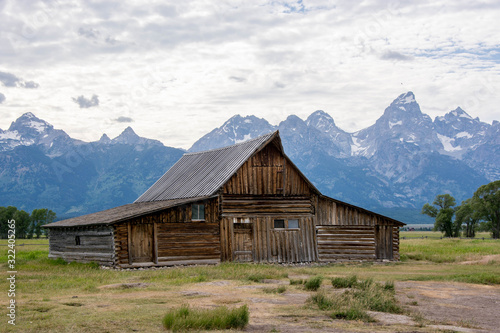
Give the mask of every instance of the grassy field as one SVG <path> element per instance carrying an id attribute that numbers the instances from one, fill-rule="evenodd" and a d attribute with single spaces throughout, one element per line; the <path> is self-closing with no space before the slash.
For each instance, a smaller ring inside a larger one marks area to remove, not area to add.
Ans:
<path id="1" fill-rule="evenodd" d="M 480 263 L 486 256 L 500 255 L 500 244 L 499 240 L 435 239 L 425 238 L 401 240 L 401 263 L 352 263 L 344 264 L 296 266 L 241 264 L 225 263 L 215 266 L 180 267 L 154 270 L 126 270 L 100 269 L 97 265 L 69 263 L 59 260 L 48 260 L 48 240 L 18 240 L 16 250 L 16 284 L 17 324 L 15 328 L 10 325 L 0 325 L 0 332 L 104 332 L 163 331 L 162 320 L 168 310 L 197 300 L 204 301 L 203 293 L 186 296 L 183 292 L 204 284 L 216 281 L 226 281 L 236 288 L 247 288 L 256 297 L 278 297 L 276 293 L 267 293 L 261 289 L 252 289 L 246 286 L 258 285 L 262 280 L 271 279 L 287 282 L 291 279 L 306 279 L 318 276 L 328 279 L 355 275 L 361 279 L 372 279 L 377 282 L 418 280 L 423 281 L 450 281 L 494 285 L 500 285 L 500 262 L 494 259 Z M 215 299 L 210 307 L 215 304 L 231 306 L 233 304 L 242 305 L 238 298 L 229 297 Z M 0 281 L 0 299 L 2 304 L 7 304 L 8 281 L 3 277 Z M 0 246 L 0 265 L 3 271 L 7 272 L 7 246 Z M 287 291 L 298 287 L 302 291 L 303 285 L 289 285 Z M 128 288 L 135 283 L 141 283 L 135 288 Z M 7 244 L 6 240 L 0 240 L 1 245 Z M 2 317 L 6 321 L 4 308 Z M 293 313 L 298 309 L 288 309 Z M 467 261 L 473 262 L 464 266 Z M 23 243 L 30 245 L 18 246 Z"/>

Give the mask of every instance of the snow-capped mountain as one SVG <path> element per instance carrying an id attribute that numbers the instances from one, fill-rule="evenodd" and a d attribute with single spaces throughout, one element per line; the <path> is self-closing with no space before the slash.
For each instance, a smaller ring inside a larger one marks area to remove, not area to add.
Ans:
<path id="1" fill-rule="evenodd" d="M 197 141 L 189 151 L 198 151 L 218 148 L 247 140 L 279 129 L 285 152 L 304 173 L 324 194 L 408 222 L 424 221 L 419 212 L 424 203 L 431 202 L 437 194 L 450 193 L 459 201 L 470 197 L 479 186 L 500 178 L 500 124 L 497 120 L 490 125 L 470 116 L 460 107 L 433 120 L 422 111 L 411 91 L 397 97 L 385 110 L 374 125 L 353 133 L 348 133 L 339 128 L 329 114 L 320 110 L 314 112 L 305 120 L 292 115 L 275 127 L 265 120 L 254 116 L 235 116 Z M 0 132 L 0 201 L 2 205 L 13 205 L 23 209 L 46 207 L 53 209 L 61 217 L 80 215 L 132 202 L 141 193 L 162 175 L 185 151 L 164 146 L 161 142 L 140 137 L 129 126 L 118 137 L 111 139 L 105 134 L 97 141 L 88 143 L 70 138 L 67 134 L 30 113 L 26 113 L 12 124 L 8 130 Z"/>
<path id="2" fill-rule="evenodd" d="M 433 120 L 422 112 L 413 92 L 407 92 L 397 97 L 386 109 L 374 125 L 354 133 L 348 133 L 337 127 L 332 117 L 322 110 L 314 111 L 305 121 L 295 116 L 290 116 L 275 128 L 266 122 L 264 127 L 270 131 L 279 129 L 286 152 L 306 174 L 325 194 L 373 209 L 381 208 L 408 207 L 420 209 L 423 203 L 432 201 L 437 194 L 450 193 L 456 197 L 458 202 L 470 196 L 481 185 L 498 178 L 500 174 L 500 155 L 499 122 L 490 125 L 472 117 L 459 108 Z M 241 138 L 253 138 L 266 131 L 258 131 L 259 127 L 244 127 L 248 117 L 235 116 L 223 125 L 198 140 L 192 147 L 191 151 L 217 148 Z M 223 131 L 229 122 L 233 131 Z M 224 133 L 224 142 L 218 138 L 220 132 Z"/>
<path id="3" fill-rule="evenodd" d="M 14 122 L 11 125 L 7 131 L 0 131 L 0 152 L 11 150 L 18 146 L 40 146 L 47 155 L 51 157 L 60 156 L 76 145 L 81 144 L 81 141 L 70 138 L 64 131 L 55 129 L 52 125 L 28 112 L 23 115 Z"/>
<path id="4" fill-rule="evenodd" d="M 245 141 L 262 135 L 274 131 L 275 127 L 265 120 L 254 116 L 241 117 L 240 115 L 235 115 L 224 123 L 221 127 L 215 129 L 204 136 L 204 140 L 199 140 L 188 150 L 191 152 L 203 151 L 230 145 Z"/>
<path id="5" fill-rule="evenodd" d="M 163 174 L 166 170 L 182 156 L 184 150 L 166 147 L 160 141 L 139 137 L 130 127 L 124 130 L 118 137 L 111 139 L 104 133 L 99 141 L 89 143 L 70 138 L 64 131 L 56 129 L 50 124 L 27 112 L 14 122 L 7 131 L 0 131 L 0 184 L 0 205 L 12 205 L 30 212 L 33 208 L 47 207 L 56 212 L 59 217 L 69 217 L 106 209 L 132 202 Z"/>

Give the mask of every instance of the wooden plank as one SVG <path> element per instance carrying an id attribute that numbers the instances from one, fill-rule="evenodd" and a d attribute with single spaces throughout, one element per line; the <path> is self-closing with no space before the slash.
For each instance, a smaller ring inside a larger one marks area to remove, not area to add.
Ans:
<path id="1" fill-rule="evenodd" d="M 127 228 L 128 246 L 128 261 L 130 265 L 133 263 L 132 252 L 131 253 L 132 244 L 131 246 L 132 241 L 131 230 L 131 225 L 129 222 L 127 225 L 128 230 Z"/>

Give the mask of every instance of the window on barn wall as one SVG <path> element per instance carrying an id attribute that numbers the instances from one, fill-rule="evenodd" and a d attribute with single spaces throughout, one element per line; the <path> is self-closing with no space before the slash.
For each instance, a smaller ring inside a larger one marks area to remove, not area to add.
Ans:
<path id="1" fill-rule="evenodd" d="M 203 204 L 193 204 L 192 207 L 192 220 L 198 220 L 196 221 L 205 220 L 205 208 Z"/>
<path id="2" fill-rule="evenodd" d="M 281 219 L 275 219 L 274 222 L 274 229 L 298 229 L 299 227 L 299 220 L 297 219 L 287 219 L 289 220 Z"/>
<path id="3" fill-rule="evenodd" d="M 80 238 L 80 236 L 75 236 L 75 245 L 81 245 Z"/>
<path id="4" fill-rule="evenodd" d="M 288 222 L 288 228 L 290 229 L 294 228 L 292 229 L 298 229 L 299 227 L 299 220 L 297 219 L 289 219 Z"/>
<path id="5" fill-rule="evenodd" d="M 274 222 L 274 228 L 276 229 L 280 229 L 285 228 L 285 220 L 281 219 L 275 219 Z"/>

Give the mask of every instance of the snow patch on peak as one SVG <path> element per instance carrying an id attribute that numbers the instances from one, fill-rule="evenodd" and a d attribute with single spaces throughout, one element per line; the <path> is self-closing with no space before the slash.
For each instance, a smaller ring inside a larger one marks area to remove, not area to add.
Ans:
<path id="1" fill-rule="evenodd" d="M 252 123 L 252 120 L 250 119 L 246 119 L 245 118 L 244 123 Z"/>
<path id="2" fill-rule="evenodd" d="M 42 133 L 48 128 L 48 127 L 47 123 L 43 121 L 31 120 L 28 124 L 27 123 L 28 127 L 35 129 L 37 132 Z"/>
<path id="3" fill-rule="evenodd" d="M 443 135 L 437 134 L 438 138 L 442 144 L 445 151 L 449 152 L 453 152 L 462 150 L 463 149 L 461 146 L 453 147 L 452 142 L 454 142 L 454 139 Z"/>
<path id="4" fill-rule="evenodd" d="M 395 122 L 394 123 L 389 121 L 389 126 L 391 130 L 394 126 L 401 125 L 402 125 L 403 121 L 402 123 L 402 120 Z"/>
<path id="5" fill-rule="evenodd" d="M 251 139 L 252 139 L 251 134 L 245 134 L 242 139 L 236 139 L 235 137 L 234 142 L 236 144 L 247 141 Z"/>
<path id="6" fill-rule="evenodd" d="M 473 137 L 473 135 L 467 132 L 461 132 L 457 134 L 456 133 L 456 138 L 461 138 L 465 137 L 469 139 Z"/>

